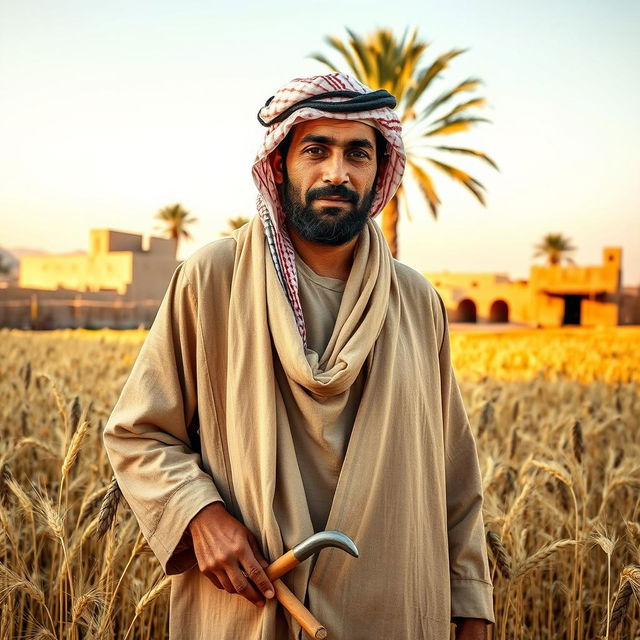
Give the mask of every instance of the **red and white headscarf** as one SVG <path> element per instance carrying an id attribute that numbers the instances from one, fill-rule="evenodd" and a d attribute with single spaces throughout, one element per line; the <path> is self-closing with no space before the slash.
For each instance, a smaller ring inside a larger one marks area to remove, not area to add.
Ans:
<path id="1" fill-rule="evenodd" d="M 299 299 L 297 273 L 295 263 L 295 252 L 285 225 L 285 215 L 280 199 L 278 188 L 268 158 L 284 139 L 293 126 L 303 121 L 329 117 L 344 120 L 355 120 L 363 122 L 379 130 L 387 141 L 386 160 L 379 175 L 378 189 L 371 208 L 371 217 L 377 215 L 391 199 L 401 183 L 405 165 L 405 155 L 401 135 L 401 126 L 398 116 L 389 106 L 375 108 L 375 99 L 368 105 L 367 98 L 350 101 L 363 103 L 362 110 L 342 112 L 329 112 L 320 107 L 306 104 L 315 97 L 323 103 L 349 102 L 349 96 L 324 95 L 343 92 L 351 95 L 387 93 L 374 91 L 348 75 L 341 73 L 333 73 L 314 77 L 294 79 L 278 91 L 257 114 L 260 122 L 268 127 L 263 144 L 256 157 L 252 170 L 253 178 L 258 189 L 257 208 L 265 229 L 266 236 L 277 274 L 291 304 L 302 339 L 306 344 L 306 334 L 301 304 Z M 282 119 L 286 111 L 290 114 Z"/>

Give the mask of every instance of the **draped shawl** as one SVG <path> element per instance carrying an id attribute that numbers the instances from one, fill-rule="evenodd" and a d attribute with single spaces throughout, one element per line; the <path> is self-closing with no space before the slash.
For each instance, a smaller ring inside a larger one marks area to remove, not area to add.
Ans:
<path id="1" fill-rule="evenodd" d="M 172 640 L 277 640 L 302 634 L 297 624 L 286 615 L 289 632 L 279 624 L 275 600 L 259 610 L 242 598 L 217 589 L 199 571 L 186 533 L 188 523 L 204 506 L 218 499 L 253 532 L 268 559 L 273 560 L 313 532 L 282 387 L 306 416 L 339 410 L 351 384 L 364 366 L 367 376 L 326 527 L 352 536 L 362 553 L 356 560 L 337 550 L 323 550 L 312 571 L 309 561 L 283 577 L 286 583 L 326 626 L 332 639 L 441 640 L 448 637 L 451 616 L 492 618 L 491 593 L 481 513 L 482 493 L 475 446 L 451 366 L 446 316 L 440 299 L 425 278 L 393 260 L 377 225 L 370 220 L 360 235 L 333 333 L 323 355 L 305 349 L 297 315 L 274 258 L 264 220 L 257 217 L 230 238 L 206 245 L 177 268 L 154 323 L 105 428 L 104 442 L 122 492 L 136 515 L 146 539 L 172 580 L 170 630 Z"/>

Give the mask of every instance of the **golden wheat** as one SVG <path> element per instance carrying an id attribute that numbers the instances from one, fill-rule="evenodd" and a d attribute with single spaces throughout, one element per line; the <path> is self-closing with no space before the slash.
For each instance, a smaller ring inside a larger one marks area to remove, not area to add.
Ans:
<path id="1" fill-rule="evenodd" d="M 502 334 L 452 333 L 452 354 L 469 418 L 476 437 L 485 489 L 484 515 L 494 583 L 496 624 L 489 632 L 492 640 L 532 639 L 634 638 L 640 634 L 638 596 L 640 592 L 640 428 L 640 369 L 637 365 L 638 328 L 599 330 L 516 331 Z M 101 432 L 144 339 L 146 332 L 72 331 L 34 333 L 0 330 L 0 638 L 121 639 L 160 640 L 167 637 L 169 578 L 165 578 L 120 493 L 101 442 Z M 618 588 L 611 589 L 611 576 L 620 576 Z"/>

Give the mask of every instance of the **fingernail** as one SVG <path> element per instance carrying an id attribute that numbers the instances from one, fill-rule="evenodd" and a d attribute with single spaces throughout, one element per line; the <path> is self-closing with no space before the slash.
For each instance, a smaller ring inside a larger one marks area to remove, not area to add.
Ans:
<path id="1" fill-rule="evenodd" d="M 267 598 L 272 598 L 274 596 L 274 592 L 271 590 L 267 590 L 265 594 Z"/>

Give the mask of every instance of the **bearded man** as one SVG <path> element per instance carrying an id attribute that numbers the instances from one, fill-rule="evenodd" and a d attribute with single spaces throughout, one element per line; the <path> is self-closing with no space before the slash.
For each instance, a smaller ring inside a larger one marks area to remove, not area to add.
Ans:
<path id="1" fill-rule="evenodd" d="M 330 639 L 445 640 L 454 621 L 458 639 L 482 639 L 486 623 L 493 621 L 491 587 L 483 532 L 481 483 L 475 446 L 451 364 L 446 313 L 440 297 L 422 276 L 393 259 L 374 218 L 394 194 L 402 178 L 405 160 L 393 95 L 367 88 L 349 76 L 335 73 L 292 81 L 267 102 L 257 117 L 268 130 L 252 170 L 259 191 L 258 215 L 231 237 L 208 244 L 179 266 L 103 435 L 118 482 L 150 546 L 171 578 L 170 637 L 175 640 L 282 640 L 302 637 L 301 628 L 273 599 L 273 586 L 262 569 L 288 549 L 320 530 L 340 530 L 357 542 L 361 556 L 356 560 L 337 550 L 327 550 L 284 576 L 283 580 L 326 626 Z"/>

